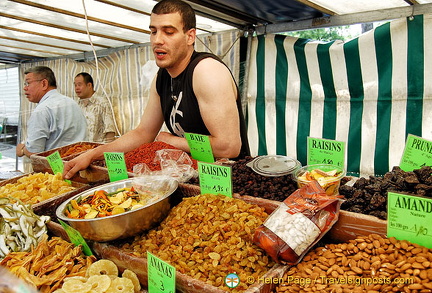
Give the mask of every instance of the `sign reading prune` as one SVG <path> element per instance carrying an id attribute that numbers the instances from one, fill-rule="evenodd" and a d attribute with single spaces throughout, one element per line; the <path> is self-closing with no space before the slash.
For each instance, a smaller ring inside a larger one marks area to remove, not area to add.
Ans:
<path id="1" fill-rule="evenodd" d="M 432 166 L 432 142 L 417 136 L 410 134 L 408 134 L 403 154 L 399 165 L 401 169 L 408 172 L 413 170 L 418 169 L 424 166 Z"/>

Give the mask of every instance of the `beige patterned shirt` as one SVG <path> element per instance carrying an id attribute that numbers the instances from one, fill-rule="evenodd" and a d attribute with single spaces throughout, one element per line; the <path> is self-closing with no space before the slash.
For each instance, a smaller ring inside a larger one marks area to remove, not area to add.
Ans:
<path id="1" fill-rule="evenodd" d="M 89 141 L 94 142 L 103 143 L 107 142 L 105 139 L 106 134 L 110 132 L 116 133 L 113 114 L 111 110 L 109 102 L 105 100 L 106 98 L 101 97 L 94 95 L 87 99 L 79 99 L 78 103 L 83 111 L 84 114 L 87 120 L 88 134 Z"/>

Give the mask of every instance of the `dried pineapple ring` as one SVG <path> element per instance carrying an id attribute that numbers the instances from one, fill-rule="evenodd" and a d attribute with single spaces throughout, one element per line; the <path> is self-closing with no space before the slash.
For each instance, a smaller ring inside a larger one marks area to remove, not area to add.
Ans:
<path id="1" fill-rule="evenodd" d="M 90 284 L 88 284 L 76 279 L 71 279 L 63 283 L 62 288 L 63 291 L 67 293 L 85 293 L 89 292 L 92 288 Z"/>
<path id="2" fill-rule="evenodd" d="M 113 280 L 112 280 L 111 284 L 106 293 L 134 293 L 134 286 L 133 281 L 127 278 L 117 278 Z"/>
<path id="3" fill-rule="evenodd" d="M 78 280 L 83 282 L 84 284 L 87 280 L 87 278 L 83 276 L 70 276 L 72 277 L 68 277 L 64 278 L 63 283 L 68 281 L 71 280 Z"/>
<path id="4" fill-rule="evenodd" d="M 106 291 L 109 287 L 111 283 L 111 278 L 107 275 L 93 275 L 88 278 L 87 283 L 91 285 L 92 290 L 93 290 L 96 292 L 102 293 Z"/>
<path id="5" fill-rule="evenodd" d="M 138 278 L 135 272 L 132 271 L 128 269 L 125 269 L 122 274 L 123 279 L 124 278 L 127 278 L 131 280 L 134 286 L 134 292 L 136 293 L 140 291 L 141 290 L 141 286 Z"/>
<path id="6" fill-rule="evenodd" d="M 63 289 L 59 288 L 60 289 L 56 289 L 55 291 L 52 292 L 55 293 L 66 293 Z"/>
<path id="7" fill-rule="evenodd" d="M 118 277 L 118 269 L 115 263 L 109 260 L 103 259 L 102 259 L 95 262 L 90 265 L 87 271 L 87 276 L 100 275 L 105 275 Z"/>

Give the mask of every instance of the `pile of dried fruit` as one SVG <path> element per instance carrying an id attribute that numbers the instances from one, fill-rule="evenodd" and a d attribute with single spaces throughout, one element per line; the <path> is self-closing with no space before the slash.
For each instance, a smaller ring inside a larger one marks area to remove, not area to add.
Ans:
<path id="1" fill-rule="evenodd" d="M 244 291 L 249 285 L 246 281 L 249 276 L 257 279 L 270 269 L 275 264 L 266 254 L 266 253 L 252 242 L 253 233 L 263 222 L 268 216 L 261 207 L 249 204 L 241 200 L 219 195 L 204 194 L 193 197 L 185 198 L 180 204 L 173 208 L 168 216 L 157 229 L 151 230 L 147 235 L 137 236 L 134 241 L 123 245 L 122 249 L 139 257 L 146 257 L 146 250 L 171 264 L 180 272 L 217 287 L 225 289 L 224 278 L 229 274 L 235 272 L 240 278 L 241 282 L 232 292 Z"/>
<path id="2" fill-rule="evenodd" d="M 47 293 L 52 292 L 61 287 L 64 279 L 68 277 L 85 276 L 87 269 L 95 260 L 94 256 L 85 256 L 80 246 L 76 246 L 58 237 L 53 237 L 50 241 L 45 233 L 44 239 L 33 249 L 29 252 L 10 252 L 0 263 L 0 265 L 5 266 L 11 272 L 36 288 L 42 293 Z"/>
<path id="3" fill-rule="evenodd" d="M 36 246 L 47 234 L 47 229 L 45 224 L 51 219 L 47 216 L 39 216 L 35 214 L 29 204 L 24 204 L 19 201 L 12 203 L 10 202 L 10 198 L 0 198 L 0 260 L 11 252 L 25 252 Z"/>
<path id="4" fill-rule="evenodd" d="M 356 293 L 367 292 L 371 293 L 388 292 L 432 292 L 432 253 L 430 249 L 409 242 L 405 240 L 400 241 L 393 238 L 384 238 L 380 235 L 372 234 L 368 236 L 360 237 L 347 243 L 335 244 L 329 244 L 323 247 L 319 247 L 308 253 L 299 264 L 289 269 L 282 278 L 283 282 L 278 285 L 275 292 L 351 292 Z"/>
<path id="5" fill-rule="evenodd" d="M 62 158 L 67 157 L 67 156 L 80 153 L 97 147 L 98 145 L 99 144 L 82 143 L 81 144 L 77 144 L 68 148 L 63 152 L 60 152 L 61 159 Z"/>
<path id="6" fill-rule="evenodd" d="M 14 183 L 8 183 L 0 187 L 0 197 L 12 197 L 20 200 L 28 204 L 35 204 L 64 193 L 74 190 L 75 188 L 65 181 L 60 173 L 55 175 L 47 173 L 33 173 L 20 178 Z"/>
<path id="7" fill-rule="evenodd" d="M 155 161 L 157 151 L 165 149 L 177 149 L 177 148 L 169 144 L 159 141 L 144 144 L 137 148 L 125 154 L 126 167 L 129 172 L 132 172 L 134 165 L 144 163 L 148 166 L 151 171 L 157 171 L 161 170 L 160 163 Z M 192 160 L 194 169 L 197 169 L 197 164 L 196 160 Z"/>
<path id="8" fill-rule="evenodd" d="M 245 165 L 254 159 L 253 157 L 248 157 L 244 159 L 236 161 L 232 166 L 232 178 L 233 192 L 242 195 L 246 195 L 273 200 L 282 201 L 298 188 L 297 183 L 293 180 L 293 176 L 291 174 L 277 177 L 269 177 L 258 174 L 252 170 L 252 168 Z"/>
<path id="9" fill-rule="evenodd" d="M 432 197 L 432 169 L 429 165 L 410 172 L 406 172 L 395 166 L 391 171 L 386 173 L 383 177 L 370 176 L 369 178 L 360 178 L 355 182 L 353 186 L 343 185 L 339 187 L 339 193 L 345 197 L 346 201 L 342 204 L 341 209 L 359 213 L 372 215 L 382 219 L 387 219 L 387 192 L 401 192 L 430 197 Z"/>
<path id="10" fill-rule="evenodd" d="M 101 293 L 136 293 L 140 292 L 141 286 L 137 276 L 134 272 L 128 269 L 124 270 L 120 278 L 118 268 L 114 261 L 102 259 L 91 264 L 88 268 L 85 276 L 69 277 L 64 279 L 63 285 L 53 293 L 90 293 L 94 292 Z"/>

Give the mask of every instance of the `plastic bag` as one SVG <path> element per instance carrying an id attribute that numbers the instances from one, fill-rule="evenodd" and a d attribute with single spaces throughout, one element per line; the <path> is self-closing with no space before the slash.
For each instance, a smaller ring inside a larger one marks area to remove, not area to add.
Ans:
<path id="1" fill-rule="evenodd" d="M 132 178 L 132 184 L 133 188 L 140 194 L 141 198 L 148 198 L 150 203 L 151 202 L 160 198 L 166 194 L 171 190 L 176 189 L 178 184 L 176 180 L 168 176 L 164 175 L 148 174 L 150 175 L 145 175 Z"/>
<path id="2" fill-rule="evenodd" d="M 190 179 L 198 176 L 197 170 L 193 169 L 193 162 L 189 155 L 182 150 L 172 149 L 163 149 L 156 151 L 155 157 L 154 161 L 160 164 L 162 170 L 158 171 L 151 171 L 149 167 L 145 164 L 138 164 L 133 167 L 133 172 L 138 176 L 153 175 L 164 176 L 168 176 L 176 180 L 181 183 L 189 181 Z"/>
<path id="3" fill-rule="evenodd" d="M 257 245 L 266 251 L 275 262 L 283 264 L 293 265 L 297 264 L 308 251 L 314 245 L 327 233 L 337 220 L 341 203 L 341 196 L 328 196 L 316 180 L 292 193 L 266 220 L 255 232 L 253 240 Z"/>

